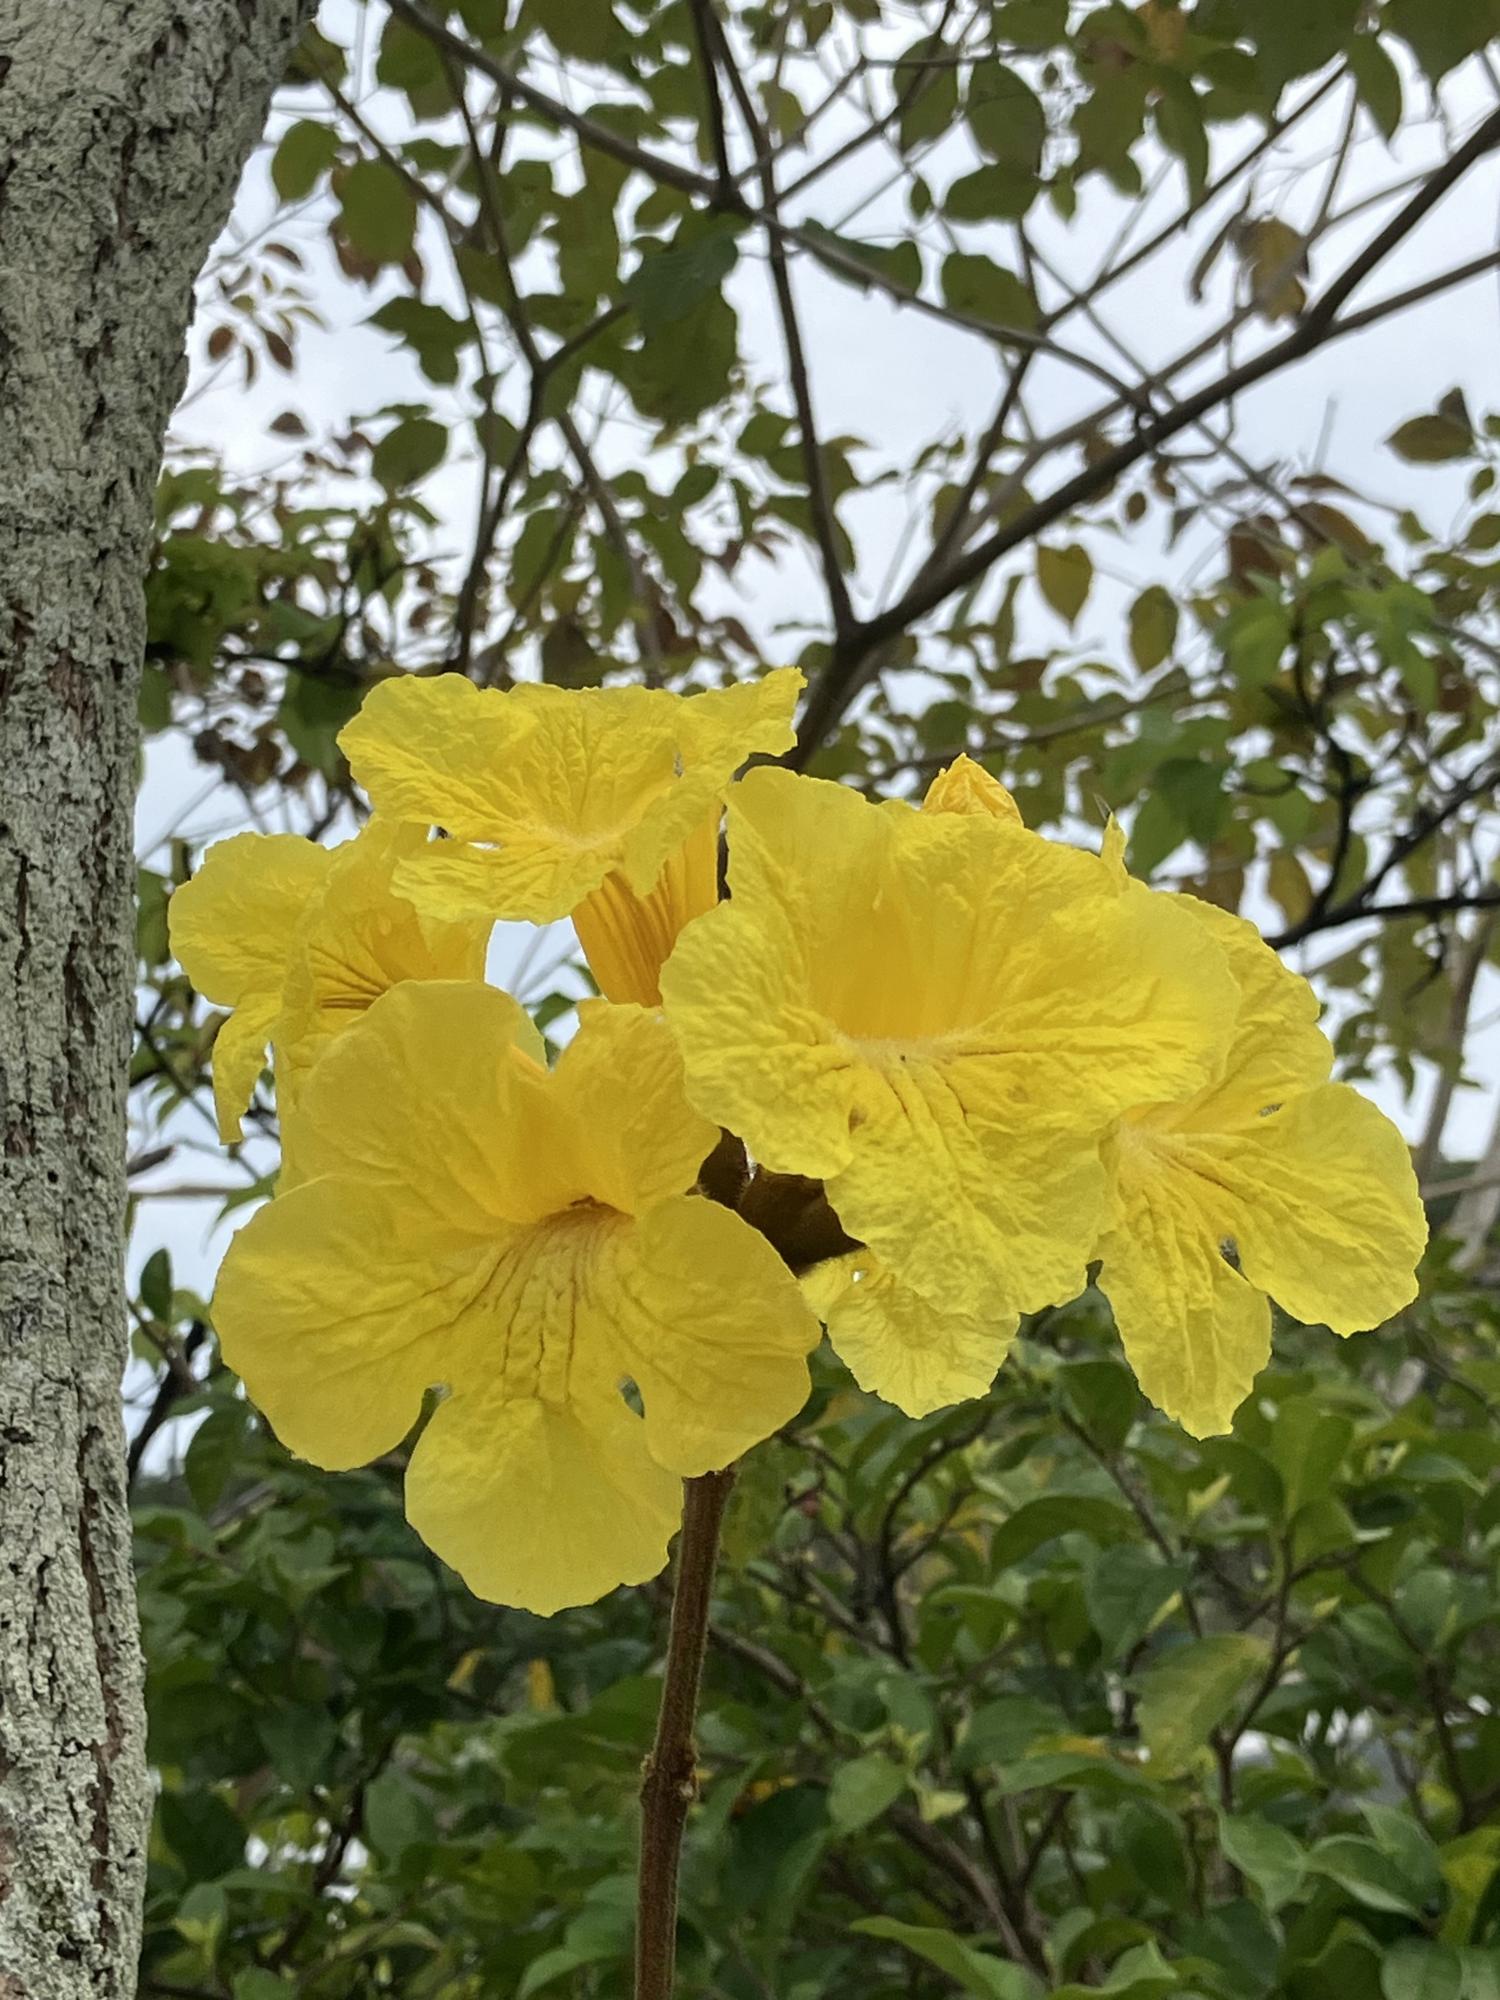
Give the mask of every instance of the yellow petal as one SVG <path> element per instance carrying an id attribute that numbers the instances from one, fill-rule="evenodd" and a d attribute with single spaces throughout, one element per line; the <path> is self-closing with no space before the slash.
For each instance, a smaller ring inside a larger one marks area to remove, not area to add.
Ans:
<path id="1" fill-rule="evenodd" d="M 744 1137 L 754 1157 L 776 1171 L 821 1177 L 844 1227 L 938 1312 L 957 1315 L 1036 1309 L 1076 1290 L 1103 1211 L 1097 1144 L 1114 1116 L 1134 1102 L 1196 1089 L 1220 1062 L 1237 992 L 1217 942 L 1166 897 L 1128 911 L 1100 861 L 980 816 L 920 813 L 898 802 L 876 808 L 841 786 L 758 769 L 736 787 L 730 805 L 730 902 L 688 926 L 662 976 L 663 999 L 686 1058 L 689 1092 L 706 1114 Z"/>
<path id="2" fill-rule="evenodd" d="M 614 1317 L 608 1342 L 642 1395 L 648 1447 L 658 1462 L 686 1478 L 724 1467 L 799 1414 L 810 1390 L 806 1356 L 819 1342 L 820 1328 L 792 1276 L 763 1237 L 726 1209 L 700 1196 L 681 1196 L 655 1208 L 615 1244 L 615 1259 L 596 1281 L 599 1306 Z"/>
<path id="3" fill-rule="evenodd" d="M 979 764 L 964 754 L 934 777 L 925 795 L 922 806 L 923 811 L 986 816 L 1019 826 L 1023 824 L 1021 814 L 1009 790 Z"/>
<path id="4" fill-rule="evenodd" d="M 291 950 L 283 992 L 283 1012 L 275 1034 L 283 1103 L 330 1040 L 352 1025 L 380 994 L 407 980 L 483 981 L 491 925 L 487 919 L 446 922 L 419 911 L 393 888 L 396 868 L 427 843 L 420 829 L 375 818 L 354 838 L 331 851 L 323 892 L 307 907 Z M 542 1057 L 539 1037 L 532 1052 Z"/>
<path id="5" fill-rule="evenodd" d="M 1341 1335 L 1379 1326 L 1418 1295 L 1414 1272 L 1427 1241 L 1427 1226 L 1407 1143 L 1381 1111 L 1348 1085 L 1326 1084 L 1289 1101 L 1231 1136 L 1195 1135 L 1194 1161 L 1200 1174 L 1214 1174 L 1226 1196 L 1226 1232 L 1235 1238 L 1244 1275 L 1304 1324 L 1326 1324 Z"/>
<path id="6" fill-rule="evenodd" d="M 574 1170 L 580 1185 L 590 1197 L 623 1213 L 638 1214 L 694 1185 L 700 1167 L 719 1140 L 719 1129 L 694 1109 L 686 1097 L 681 1052 L 660 1014 L 637 1007 L 586 1001 L 579 1009 L 579 1031 L 565 1049 L 550 1080 L 550 1099 L 584 1137 Z"/>
<path id="7" fill-rule="evenodd" d="M 1012 1343 L 1018 1321 L 1013 1313 L 974 1318 L 940 1315 L 888 1273 L 873 1266 L 847 1285 L 830 1307 L 827 1322 L 831 1342 L 861 1387 L 915 1417 L 986 1394 Z"/>
<path id="8" fill-rule="evenodd" d="M 332 862 L 328 851 L 298 836 L 248 833 L 217 843 L 208 850 L 196 875 L 174 892 L 168 907 L 172 949 L 198 990 L 213 1002 L 236 1010 L 216 1037 L 213 1055 L 214 1093 L 221 1139 L 232 1144 L 242 1136 L 241 1118 L 265 1066 L 266 1047 L 280 1010 L 283 986 L 299 925 L 308 906 L 318 900 Z"/>
<path id="9" fill-rule="evenodd" d="M 440 1204 L 413 1201 L 409 1189 L 350 1178 L 326 1178 L 292 1188 L 258 1211 L 236 1235 L 221 1268 L 212 1308 L 223 1354 L 283 1442 L 298 1455 L 327 1468 L 361 1465 L 398 1445 L 416 1421 L 425 1389 L 447 1380 L 457 1340 L 491 1338 L 493 1324 L 483 1300 L 500 1252 L 495 1235 L 445 1219 Z"/>
<path id="10" fill-rule="evenodd" d="M 388 682 L 376 690 L 339 739 L 377 808 L 414 823 L 441 827 L 458 843 L 483 843 L 478 854 L 449 854 L 440 842 L 409 861 L 403 878 L 426 907 L 545 923 L 567 915 L 617 871 L 640 897 L 649 895 L 667 863 L 708 817 L 741 764 L 753 754 L 776 754 L 792 744 L 791 717 L 803 677 L 788 668 L 750 684 L 684 697 L 637 687 L 573 690 L 529 683 L 504 691 L 476 690 L 456 677 Z"/>
<path id="11" fill-rule="evenodd" d="M 310 1075 L 298 1106 L 298 1176 L 312 1181 L 327 1174 L 404 1189 L 415 1208 L 483 1234 L 497 1216 L 523 1225 L 588 1194 L 578 1177 L 586 1139 L 569 1111 L 551 1102 L 549 1078 L 529 1051 L 535 1046 L 535 1028 L 511 996 L 477 983 L 408 982 L 383 994 L 324 1054 Z"/>
<path id="12" fill-rule="evenodd" d="M 1319 1003 L 1310 983 L 1287 968 L 1250 922 L 1188 895 L 1173 900 L 1208 930 L 1223 948 L 1240 992 L 1234 1030 L 1220 1075 L 1171 1115 L 1174 1125 L 1217 1127 L 1227 1120 L 1242 1123 L 1291 1095 L 1327 1081 L 1332 1067 L 1332 1048 L 1318 1026 Z"/>
<path id="13" fill-rule="evenodd" d="M 251 994 L 225 1018 L 214 1040 L 212 1051 L 213 1090 L 220 1140 L 233 1145 L 243 1137 L 243 1113 L 250 1104 L 266 1064 L 267 1049 L 280 1001 L 277 994 Z"/>
<path id="14" fill-rule="evenodd" d="M 659 974 L 683 927 L 694 918 L 713 908 L 718 900 L 718 838 L 721 810 L 717 806 L 666 864 L 649 894 L 639 896 L 622 873 L 615 871 L 572 912 L 577 937 L 601 991 L 608 1000 L 657 1007 L 660 1003 Z"/>
<path id="15" fill-rule="evenodd" d="M 406 1506 L 413 1529 L 483 1598 L 546 1616 L 568 1606 L 591 1603 L 620 1585 L 642 1583 L 661 1571 L 681 1513 L 681 1482 L 655 1462 L 645 1449 L 643 1424 L 616 1395 L 579 1399 L 561 1408 L 533 1399 L 508 1400 L 491 1387 L 441 1403 L 413 1453 L 406 1480 Z"/>
<path id="16" fill-rule="evenodd" d="M 195 877 L 174 891 L 168 907 L 171 948 L 198 990 L 216 1004 L 234 1007 L 253 994 L 279 993 L 292 941 L 304 909 L 322 888 L 332 859 L 328 851 L 299 836 L 247 833 L 216 843 L 206 853 Z"/>
<path id="17" fill-rule="evenodd" d="M 1225 1432 L 1270 1354 L 1271 1317 L 1268 1301 L 1225 1260 L 1215 1219 L 1197 1203 L 1192 1178 L 1163 1171 L 1148 1155 L 1136 1163 L 1127 1138 L 1123 1143 L 1119 1209 L 1113 1226 L 1100 1243 L 1100 1286 L 1110 1301 L 1125 1351 L 1144 1393 L 1196 1437 Z"/>

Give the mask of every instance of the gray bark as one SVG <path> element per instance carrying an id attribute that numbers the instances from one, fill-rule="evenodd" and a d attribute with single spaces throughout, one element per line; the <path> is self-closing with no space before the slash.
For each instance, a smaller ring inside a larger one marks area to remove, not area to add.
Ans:
<path id="1" fill-rule="evenodd" d="M 119 1396 L 123 1353 L 124 1090 L 134 977 L 132 815 L 145 561 L 164 429 L 182 383 L 193 279 L 226 216 L 239 170 L 256 140 L 308 0 L 0 0 L 0 2000 L 72 2000 L 133 1992 L 149 1802 Z"/>

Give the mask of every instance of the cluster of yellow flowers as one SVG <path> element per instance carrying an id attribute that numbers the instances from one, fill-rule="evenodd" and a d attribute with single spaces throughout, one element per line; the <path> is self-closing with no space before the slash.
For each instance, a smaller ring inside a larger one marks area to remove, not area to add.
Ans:
<path id="1" fill-rule="evenodd" d="M 680 1480 L 726 1465 L 799 1412 L 821 1323 L 861 1386 L 916 1415 L 986 1392 L 1022 1315 L 1074 1298 L 1093 1263 L 1144 1391 L 1195 1434 L 1224 1429 L 1270 1351 L 1270 1295 L 1297 1318 L 1345 1333 L 1376 1325 L 1411 1300 L 1426 1226 L 1404 1141 L 1377 1109 L 1331 1075 L 1313 994 L 1237 916 L 1130 880 L 1113 828 L 1096 856 L 1027 831 L 1004 788 L 966 758 L 937 778 L 921 807 L 746 762 L 788 750 L 801 676 L 791 670 L 688 698 L 639 688 L 481 690 L 459 676 L 393 679 L 376 688 L 340 740 L 374 811 L 358 837 L 331 852 L 292 836 L 243 835 L 217 845 L 171 907 L 175 952 L 204 995 L 232 1011 L 215 1044 L 215 1089 L 224 1138 L 232 1140 L 272 1047 L 284 1139 L 280 1190 L 234 1239 L 214 1299 L 223 1352 L 286 1445 L 327 1468 L 361 1465 L 399 1445 L 438 1389 L 406 1474 L 412 1525 L 481 1595 L 546 1613 L 658 1572 L 680 1513 Z M 483 979 L 493 922 L 570 917 L 601 992 L 553 1067 L 525 1010 Z M 778 1192 L 832 1226 L 777 1234 Z"/>

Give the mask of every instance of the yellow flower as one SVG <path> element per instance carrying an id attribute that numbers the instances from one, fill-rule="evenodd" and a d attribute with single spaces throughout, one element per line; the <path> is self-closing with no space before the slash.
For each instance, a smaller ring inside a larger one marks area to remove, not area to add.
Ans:
<path id="1" fill-rule="evenodd" d="M 890 1281 L 866 1291 L 867 1277 L 829 1317 L 834 1334 L 860 1344 L 867 1385 L 913 1409 L 977 1391 L 999 1363 L 1014 1315 L 1074 1296 L 1104 1217 L 1106 1183 L 1099 1143 L 1114 1120 L 1133 1103 L 1197 1090 L 1218 1065 L 1237 992 L 1218 942 L 1165 898 L 1128 913 L 1103 863 L 982 814 L 920 812 L 899 801 L 874 806 L 843 786 L 760 769 L 737 784 L 729 806 L 731 900 L 685 930 L 661 978 L 667 1013 L 685 1054 L 690 1096 L 703 1112 L 742 1136 L 756 1160 L 773 1171 L 821 1178 L 841 1223 Z M 976 1362 L 974 1328 L 982 1329 L 987 1374 Z"/>
<path id="2" fill-rule="evenodd" d="M 586 1004 L 579 1033 L 550 1073 L 528 1053 L 523 1013 L 507 996 L 478 984 L 434 983 L 395 988 L 325 1054 L 306 1084 L 302 1111 L 304 1180 L 254 1216 L 229 1249 L 213 1307 L 225 1355 L 286 1445 L 325 1468 L 356 1466 L 395 1448 L 413 1427 L 429 1388 L 447 1389 L 416 1445 L 407 1475 L 407 1511 L 415 1530 L 483 1596 L 545 1614 L 657 1573 L 679 1514 L 680 1480 L 725 1465 L 798 1412 L 818 1325 L 770 1245 L 725 1208 L 689 1191 L 718 1133 L 683 1097 L 680 1058 L 661 1018 L 634 1007 Z M 643 1416 L 621 1394 L 627 1382 L 639 1393 Z"/>
<path id="3" fill-rule="evenodd" d="M 966 755 L 960 755 L 953 763 L 939 772 L 930 785 L 923 801 L 923 811 L 986 816 L 1019 826 L 1023 824 L 1021 814 L 1010 792 L 984 768 Z"/>
<path id="4" fill-rule="evenodd" d="M 1353 1088 L 1328 1082 L 1333 1052 L 1316 1026 L 1317 1002 L 1309 984 L 1286 969 L 1249 923 L 1189 897 L 1172 897 L 1224 946 L 1241 990 L 1234 1035 L 1221 1071 L 1205 1087 L 1184 1098 L 1133 1109 L 1122 1121 L 1107 1153 L 1112 1175 L 1112 1218 L 1099 1246 L 1101 1288 L 1109 1297 L 1128 1357 L 1146 1394 L 1197 1436 L 1225 1430 L 1270 1353 L 1270 1294 L 1296 1319 L 1346 1334 L 1378 1325 L 1416 1296 L 1414 1270 L 1426 1242 L 1426 1222 L 1406 1144 L 1394 1126 Z M 1133 884 L 1121 901 L 1137 911 L 1153 894 Z"/>
<path id="5" fill-rule="evenodd" d="M 611 999 L 655 1005 L 659 969 L 683 925 L 717 900 L 717 831 L 723 799 L 737 769 L 753 754 L 775 755 L 792 746 L 791 717 L 804 679 L 786 668 L 755 682 L 685 697 L 635 686 L 571 691 L 539 683 L 482 691 L 460 676 L 393 679 L 376 688 L 339 738 L 356 777 L 380 812 L 448 834 L 408 864 L 403 883 L 423 906 L 443 915 L 488 917 L 546 923 L 571 914 L 601 990 Z"/>
<path id="6" fill-rule="evenodd" d="M 242 1137 L 242 1117 L 263 1070 L 268 1042 L 276 1044 L 283 1118 L 299 1080 L 325 1045 L 386 989 L 404 980 L 482 978 L 490 924 L 484 921 L 447 922 L 425 917 L 392 890 L 392 873 L 424 842 L 420 832 L 374 820 L 354 839 L 330 851 L 298 836 L 243 834 L 213 845 L 193 879 L 175 891 L 168 908 L 173 952 L 205 998 L 232 1010 L 213 1046 L 214 1091 L 221 1138 L 230 1144 Z"/>

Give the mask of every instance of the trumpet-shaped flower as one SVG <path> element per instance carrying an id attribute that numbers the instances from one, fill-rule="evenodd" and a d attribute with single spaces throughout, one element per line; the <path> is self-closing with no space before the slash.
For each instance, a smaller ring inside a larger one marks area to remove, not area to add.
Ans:
<path id="1" fill-rule="evenodd" d="M 448 834 L 407 864 L 402 884 L 425 908 L 446 916 L 482 916 L 546 923 L 571 914 L 602 991 L 611 999 L 655 1005 L 659 969 L 683 925 L 717 900 L 717 829 L 724 796 L 738 768 L 753 754 L 777 755 L 793 743 L 791 719 L 803 676 L 788 668 L 751 683 L 685 697 L 636 687 L 567 691 L 543 683 L 482 691 L 458 675 L 390 680 L 374 690 L 340 739 L 354 773 L 380 812 Z"/>
<path id="2" fill-rule="evenodd" d="M 805 1356 L 819 1333 L 793 1278 L 766 1242 L 728 1210 L 689 1190 L 719 1133 L 684 1098 L 679 1054 L 661 1018 L 633 1006 L 586 1005 L 579 1033 L 550 1073 L 528 1053 L 524 1015 L 506 995 L 476 984 L 431 983 L 393 989 L 323 1056 L 304 1089 L 302 1182 L 253 1217 L 227 1254 L 213 1308 L 225 1355 L 288 1447 L 326 1468 L 360 1465 L 395 1447 L 413 1427 L 428 1389 L 446 1389 L 415 1447 L 407 1475 L 407 1510 L 415 1530 L 483 1596 L 546 1613 L 657 1573 L 679 1516 L 680 1480 L 724 1465 L 797 1413 L 809 1387 Z M 621 1392 L 632 1383 L 643 1415 Z"/>
<path id="3" fill-rule="evenodd" d="M 300 1079 L 322 1048 L 389 987 L 408 979 L 482 978 L 490 924 L 471 920 L 451 922 L 422 915 L 392 889 L 393 872 L 425 841 L 415 829 L 376 819 L 354 839 L 331 851 L 294 835 L 243 834 L 213 845 L 193 879 L 176 890 L 169 905 L 172 950 L 204 996 L 231 1011 L 214 1044 L 214 1087 L 221 1137 L 232 1144 L 242 1134 L 242 1115 L 254 1094 L 270 1042 L 276 1043 L 284 1114 Z"/>
<path id="4" fill-rule="evenodd" d="M 874 806 L 842 786 L 763 769 L 742 780 L 729 803 L 731 899 L 687 928 L 661 978 L 667 1013 L 685 1054 L 690 1096 L 705 1113 L 738 1133 L 767 1168 L 821 1178 L 842 1225 L 879 1267 L 830 1319 L 860 1324 L 868 1385 L 914 1409 L 974 1391 L 999 1362 L 1012 1316 L 1074 1295 L 1104 1216 L 1106 1184 L 1099 1143 L 1114 1120 L 1133 1103 L 1196 1091 L 1218 1064 L 1238 993 L 1218 941 L 1166 898 L 1128 912 L 1103 862 L 979 813 L 919 812 L 901 801 Z M 921 1329 L 944 1325 L 954 1362 Z"/>
<path id="5" fill-rule="evenodd" d="M 1406 1143 L 1380 1111 L 1350 1087 L 1328 1082 L 1333 1052 L 1316 1026 L 1317 1002 L 1308 984 L 1283 966 L 1249 923 L 1187 897 L 1174 897 L 1225 947 L 1240 990 L 1234 1033 L 1223 1066 L 1208 1084 L 1187 1096 L 1130 1110 L 1106 1150 L 1112 1178 L 1112 1219 L 1099 1244 L 1101 1288 L 1110 1299 L 1125 1349 L 1145 1393 L 1196 1435 L 1223 1431 L 1269 1355 L 1271 1322 L 1268 1294 L 1297 1319 L 1345 1334 L 1380 1324 L 1416 1296 L 1414 1270 L 1427 1239 L 1425 1218 Z M 1134 884 L 1121 901 L 1138 911 L 1153 895 Z"/>

